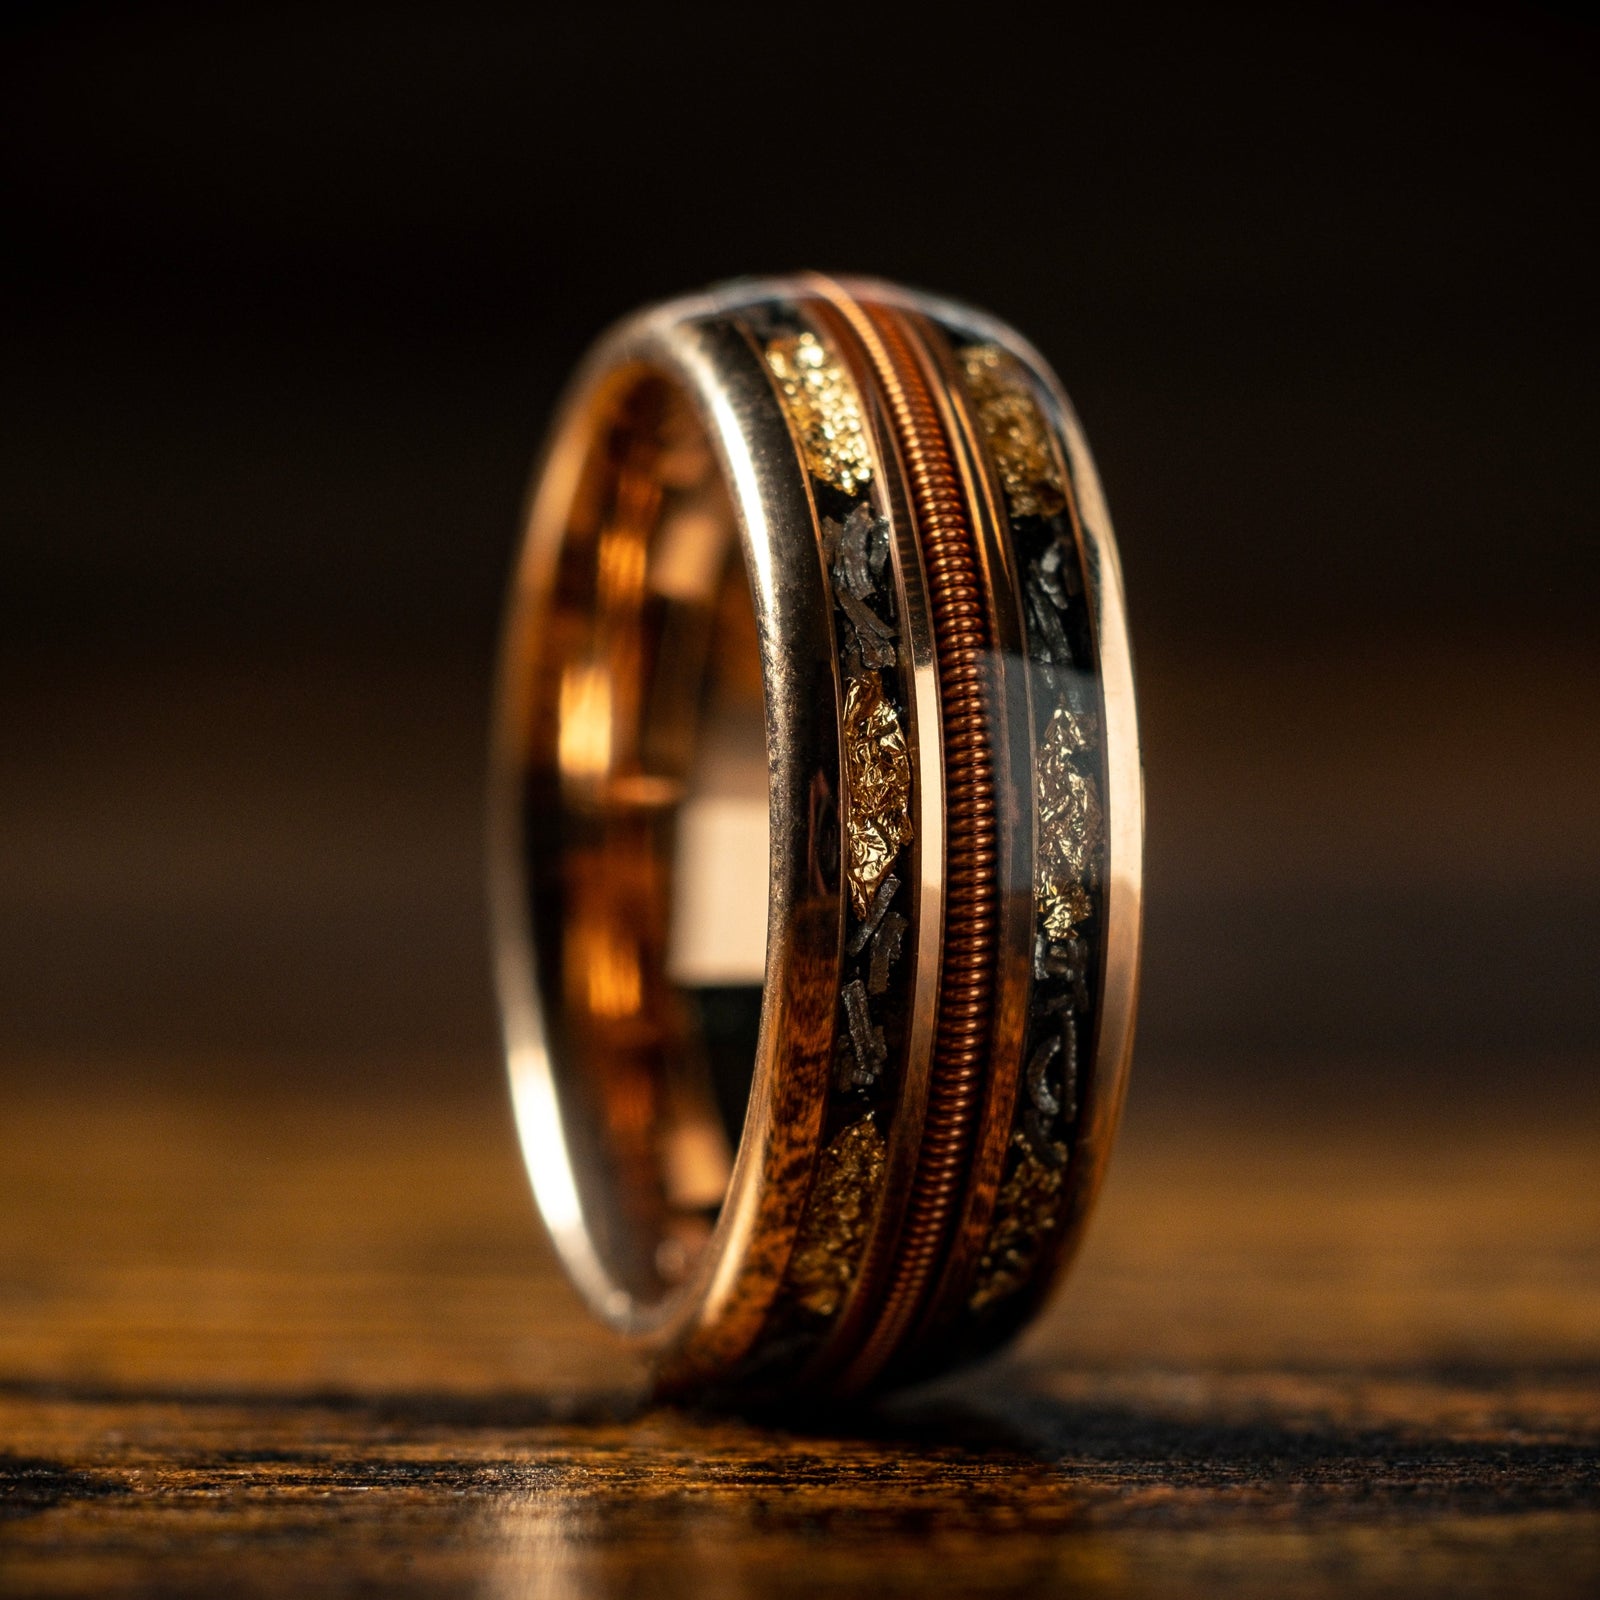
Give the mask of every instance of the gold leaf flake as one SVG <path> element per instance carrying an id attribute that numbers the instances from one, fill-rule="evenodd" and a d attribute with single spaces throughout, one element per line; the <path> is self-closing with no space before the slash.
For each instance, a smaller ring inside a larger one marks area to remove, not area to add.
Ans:
<path id="1" fill-rule="evenodd" d="M 792 423 L 799 436 L 810 473 L 850 495 L 870 481 L 872 469 L 859 396 L 851 377 L 811 332 L 772 341 L 766 347 L 766 360 L 776 378 Z"/>
<path id="2" fill-rule="evenodd" d="M 822 1153 L 789 1269 L 789 1281 L 801 1306 L 818 1315 L 831 1316 L 838 1309 L 853 1279 L 881 1185 L 885 1163 L 885 1145 L 871 1114 L 840 1133 Z"/>
<path id="3" fill-rule="evenodd" d="M 875 892 L 903 844 L 913 835 L 909 806 L 911 776 L 906 741 L 897 714 L 883 694 L 879 674 L 868 673 L 847 681 L 844 710 L 844 762 L 847 802 L 845 819 L 847 880 L 856 917 L 867 916 Z"/>
<path id="4" fill-rule="evenodd" d="M 1050 516 L 1067 504 L 1061 474 L 1048 429 L 1025 370 L 1016 357 L 993 343 L 965 346 L 960 357 L 970 394 L 1014 515 Z"/>
<path id="5" fill-rule="evenodd" d="M 1057 1208 L 1064 1180 L 1067 1150 L 1059 1144 L 1052 1147 L 1058 1164 L 1047 1166 L 1020 1135 L 1016 1137 L 1020 1158 L 996 1197 L 996 1222 L 980 1261 L 969 1304 L 975 1312 L 1019 1289 L 1031 1275 L 1058 1220 Z"/>
<path id="6" fill-rule="evenodd" d="M 1096 876 L 1098 850 L 1103 830 L 1103 815 L 1095 779 L 1079 770 L 1074 758 L 1087 752 L 1092 746 L 1092 723 L 1061 706 L 1053 713 L 1040 749 L 1037 773 L 1038 841 L 1036 862 L 1036 896 L 1045 934 L 1052 939 L 1065 939 L 1090 913 L 1091 903 L 1088 891 Z"/>

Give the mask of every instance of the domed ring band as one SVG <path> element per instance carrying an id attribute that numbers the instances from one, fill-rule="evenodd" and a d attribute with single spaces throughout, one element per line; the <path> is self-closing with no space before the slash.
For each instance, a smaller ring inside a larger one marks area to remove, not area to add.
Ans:
<path id="1" fill-rule="evenodd" d="M 967 308 L 879 283 L 800 276 L 740 283 L 641 312 L 602 338 L 571 383 L 535 484 L 507 624 L 494 728 L 491 879 L 499 989 L 519 1133 L 540 1209 L 567 1271 L 597 1316 L 651 1358 L 661 1392 L 755 1400 L 847 1395 L 930 1375 L 995 1349 L 1037 1310 L 1082 1231 L 1117 1124 L 1131 1049 L 1140 943 L 1142 785 L 1119 561 L 1093 464 L 1072 410 L 1044 360 L 1006 326 Z"/>

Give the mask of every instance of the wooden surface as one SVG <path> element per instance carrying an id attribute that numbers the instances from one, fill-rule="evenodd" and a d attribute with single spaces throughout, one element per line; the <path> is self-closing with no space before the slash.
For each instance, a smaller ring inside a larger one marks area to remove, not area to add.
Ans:
<path id="1" fill-rule="evenodd" d="M 411 1072 L 402 1087 L 284 1083 L 259 1061 L 191 1081 L 61 1074 L 40 1063 L 9 1087 L 0 1135 L 0 1594 L 424 1593 L 502 1596 L 934 1594 L 1587 1594 L 1600 1578 L 1600 1130 L 1592 1092 L 1527 1098 L 1429 1092 L 1349 1110 L 1283 1107 L 1267 1088 L 1214 1096 L 1144 1084 L 1084 1258 L 1047 1322 L 1006 1362 L 859 1416 L 769 1424 L 647 1409 L 628 1360 L 593 1334 L 557 1275 L 532 1219 L 503 1103 L 486 1072 Z"/>

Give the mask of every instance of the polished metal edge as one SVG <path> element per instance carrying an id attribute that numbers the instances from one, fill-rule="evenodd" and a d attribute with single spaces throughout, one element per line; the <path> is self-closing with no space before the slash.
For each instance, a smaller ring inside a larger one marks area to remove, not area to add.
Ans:
<path id="1" fill-rule="evenodd" d="M 571 1277 L 596 1315 L 683 1381 L 722 1370 L 755 1340 L 787 1261 L 804 1194 L 795 1177 L 814 1165 L 832 1059 L 841 927 L 840 888 L 816 870 L 830 846 L 817 832 L 836 823 L 816 806 L 819 792 L 839 792 L 838 722 L 828 596 L 816 557 L 810 508 L 788 430 L 762 366 L 714 297 L 698 296 L 655 308 L 621 324 L 598 342 L 568 389 L 536 479 L 506 622 L 493 725 L 489 828 L 489 890 L 506 1050 L 522 1151 L 547 1229 Z M 535 930 L 529 926 L 520 808 L 529 755 L 525 734 L 540 674 L 540 622 L 549 611 L 550 584 L 588 445 L 594 408 L 606 384 L 627 367 L 657 371 L 679 385 L 701 418 L 732 500 L 762 643 L 772 838 L 765 990 L 760 1041 L 744 1131 L 717 1225 L 691 1276 L 656 1304 L 640 1304 L 611 1281 L 589 1237 L 572 1163 L 546 1021 L 534 977 Z"/>

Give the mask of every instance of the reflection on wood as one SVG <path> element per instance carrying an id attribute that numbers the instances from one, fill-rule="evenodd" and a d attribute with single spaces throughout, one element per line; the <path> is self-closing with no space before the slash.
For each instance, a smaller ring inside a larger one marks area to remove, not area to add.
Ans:
<path id="1" fill-rule="evenodd" d="M 276 1095 L 9 1091 L 0 1144 L 0 1594 L 340 1590 L 497 1595 L 1139 1594 L 1584 1593 L 1600 1564 L 1600 1199 L 1592 1180 L 1600 1137 L 1591 1107 L 1513 1124 L 1435 1106 L 1425 1142 L 1412 1114 L 1297 1132 L 1188 1107 L 1136 1114 L 1085 1258 L 1059 1307 L 1010 1363 L 863 1414 L 756 1423 L 640 1408 L 640 1375 L 589 1327 L 537 1238 L 503 1105 L 482 1067 L 479 1092 L 425 1102 L 283 1090 Z"/>

